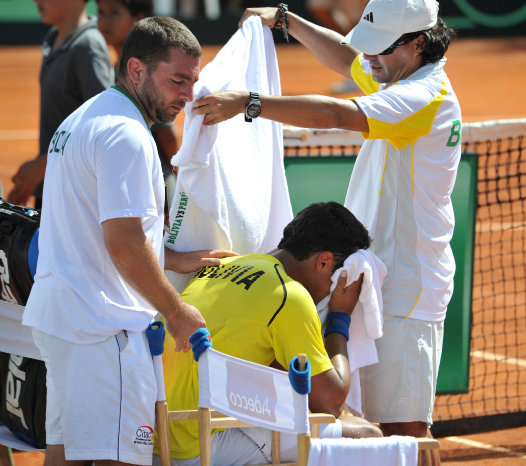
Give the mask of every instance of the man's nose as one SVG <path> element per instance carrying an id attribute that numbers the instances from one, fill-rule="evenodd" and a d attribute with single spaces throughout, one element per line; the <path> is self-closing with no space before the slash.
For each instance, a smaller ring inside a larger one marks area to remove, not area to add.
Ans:
<path id="1" fill-rule="evenodd" d="M 194 86 L 193 84 L 189 84 L 185 86 L 182 97 L 188 102 L 192 102 L 194 99 Z"/>

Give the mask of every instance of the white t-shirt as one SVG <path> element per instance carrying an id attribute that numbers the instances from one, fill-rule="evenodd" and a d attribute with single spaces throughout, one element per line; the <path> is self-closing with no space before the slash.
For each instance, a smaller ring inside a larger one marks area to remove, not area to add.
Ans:
<path id="1" fill-rule="evenodd" d="M 123 329 L 135 332 L 144 330 L 156 312 L 118 273 L 105 247 L 101 223 L 112 218 L 141 217 L 144 232 L 162 263 L 164 259 L 163 234 L 163 222 L 164 196 L 162 172 L 155 144 L 143 115 L 133 100 L 117 89 L 108 89 L 85 103 L 63 122 L 52 139 L 48 153 L 39 241 L 39 256 L 35 281 L 24 313 L 23 324 L 34 327 L 43 332 L 77 343 L 89 343 L 101 341 Z"/>
<path id="2" fill-rule="evenodd" d="M 368 229 L 373 240 L 372 250 L 386 264 L 388 271 L 383 283 L 384 314 L 431 321 L 443 321 L 452 294 L 455 263 L 449 243 L 453 233 L 454 219 L 451 197 L 461 153 L 461 113 L 457 98 L 443 69 L 446 60 L 423 66 L 407 79 L 390 86 L 373 82 L 368 61 L 360 55 L 355 59 L 351 70 L 354 79 L 367 95 L 353 99 L 365 114 L 369 124 L 369 133 L 363 134 L 366 139 L 358 156 L 351 178 L 345 204 Z"/>

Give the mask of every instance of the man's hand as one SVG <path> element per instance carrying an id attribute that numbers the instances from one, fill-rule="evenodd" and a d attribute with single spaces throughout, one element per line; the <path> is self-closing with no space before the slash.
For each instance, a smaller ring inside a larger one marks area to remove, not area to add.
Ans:
<path id="1" fill-rule="evenodd" d="M 232 251 L 220 250 L 201 250 L 185 252 L 178 252 L 165 247 L 165 270 L 171 270 L 177 273 L 189 273 L 197 271 L 204 267 L 213 266 L 218 266 L 220 263 L 220 259 L 226 257 L 238 256 L 240 255 Z"/>
<path id="2" fill-rule="evenodd" d="M 29 198 L 37 187 L 44 179 L 47 157 L 43 156 L 32 160 L 28 161 L 21 165 L 16 174 L 11 178 L 15 185 L 7 197 L 8 202 L 18 205 L 26 205 Z"/>
<path id="3" fill-rule="evenodd" d="M 338 279 L 337 285 L 332 293 L 329 305 L 329 312 L 342 312 L 351 315 L 358 301 L 363 280 L 363 274 L 361 274 L 359 278 L 348 286 L 346 286 L 347 277 L 347 273 L 344 269 Z"/>
<path id="4" fill-rule="evenodd" d="M 203 123 L 206 125 L 211 125 L 216 124 L 231 118 L 240 113 L 244 113 L 246 105 L 249 103 L 250 97 L 248 92 L 244 91 L 220 91 L 200 98 L 195 101 L 192 112 L 198 115 L 205 115 Z"/>
<path id="5" fill-rule="evenodd" d="M 174 339 L 176 346 L 176 351 L 181 351 L 186 352 L 190 350 L 192 346 L 188 340 L 193 333 L 200 328 L 206 328 L 206 322 L 197 308 L 189 304 L 183 302 L 178 311 L 170 320 L 166 317 L 166 325 L 167 329 Z"/>
<path id="6" fill-rule="evenodd" d="M 275 24 L 279 17 L 278 9 L 274 7 L 261 7 L 257 8 L 250 8 L 246 9 L 238 23 L 238 27 L 241 28 L 245 20 L 252 16 L 259 16 L 261 19 L 263 25 L 273 28 Z"/>

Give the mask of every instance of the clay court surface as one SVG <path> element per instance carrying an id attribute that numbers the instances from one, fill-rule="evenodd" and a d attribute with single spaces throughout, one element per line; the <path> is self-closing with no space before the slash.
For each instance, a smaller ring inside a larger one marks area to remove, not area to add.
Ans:
<path id="1" fill-rule="evenodd" d="M 459 39 L 450 47 L 446 69 L 461 104 L 464 121 L 469 122 L 526 117 L 526 37 L 507 39 Z M 5 193 L 12 188 L 11 178 L 20 164 L 36 155 L 38 146 L 38 122 L 39 100 L 38 72 L 41 59 L 39 46 L 20 46 L 16 47 L 0 47 L 0 179 Z M 526 427 L 488 433 L 441 439 L 441 458 L 444 463 L 450 465 L 466 465 L 497 466 L 526 465 Z M 308 51 L 298 45 L 277 46 L 283 94 L 330 94 L 329 87 L 340 79 L 339 75 L 328 70 L 317 62 Z M 14 452 L 16 466 L 41 466 L 43 462 L 43 453 Z M 220 47 L 204 47 L 203 65 L 210 61 L 218 51 Z M 177 124 L 181 135 L 183 118 L 179 116 Z"/>

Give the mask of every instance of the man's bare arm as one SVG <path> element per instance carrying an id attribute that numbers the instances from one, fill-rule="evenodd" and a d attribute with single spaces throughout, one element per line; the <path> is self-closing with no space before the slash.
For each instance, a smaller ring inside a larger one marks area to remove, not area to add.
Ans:
<path id="1" fill-rule="evenodd" d="M 304 95 L 302 96 L 260 96 L 262 109 L 260 117 L 291 125 L 309 128 L 335 128 L 365 132 L 369 131 L 368 121 L 366 116 L 354 101 L 317 95 Z M 245 112 L 245 108 L 249 101 L 249 93 L 245 91 L 220 91 L 197 99 L 192 110 L 195 114 L 205 115 L 204 123 L 208 125 L 215 124 L 231 118 L 237 114 Z"/>
<path id="2" fill-rule="evenodd" d="M 140 218 L 114 218 L 102 223 L 105 247 L 115 267 L 124 280 L 151 304 L 153 308 L 163 314 L 166 319 L 167 328 L 174 338 L 178 350 L 188 351 L 191 347 L 188 340 L 192 333 L 199 328 L 206 327 L 205 320 L 196 308 L 182 301 L 181 297 L 171 285 L 165 275 L 150 242 L 146 237 L 143 232 Z"/>

